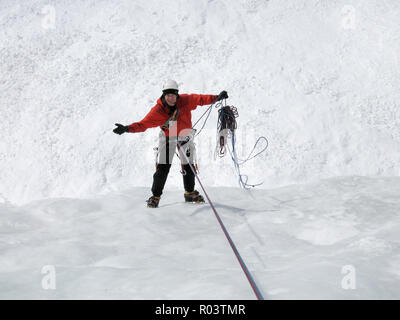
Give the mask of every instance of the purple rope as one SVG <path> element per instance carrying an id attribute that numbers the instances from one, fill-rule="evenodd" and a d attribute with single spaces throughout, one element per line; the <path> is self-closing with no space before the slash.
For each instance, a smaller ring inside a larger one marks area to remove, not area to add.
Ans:
<path id="1" fill-rule="evenodd" d="M 224 225 L 213 204 L 201 182 L 196 172 L 185 153 L 180 150 L 181 145 L 178 141 L 178 149 L 181 155 L 183 154 L 201 187 L 214 213 L 227 239 L 236 257 L 252 288 L 258 300 L 264 300 L 264 299 L 258 287 L 246 265 L 244 261 L 240 255 L 233 241 Z"/>

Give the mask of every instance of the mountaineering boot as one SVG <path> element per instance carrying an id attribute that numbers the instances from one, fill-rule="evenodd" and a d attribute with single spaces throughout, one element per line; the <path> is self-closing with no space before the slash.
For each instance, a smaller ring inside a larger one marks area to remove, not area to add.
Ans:
<path id="1" fill-rule="evenodd" d="M 152 208 L 157 208 L 160 200 L 160 197 L 152 196 L 147 200 L 147 207 Z"/>
<path id="2" fill-rule="evenodd" d="M 206 202 L 205 201 L 202 195 L 200 195 L 198 191 L 195 190 L 191 192 L 185 191 L 184 195 L 185 201 L 186 202 L 202 203 Z"/>

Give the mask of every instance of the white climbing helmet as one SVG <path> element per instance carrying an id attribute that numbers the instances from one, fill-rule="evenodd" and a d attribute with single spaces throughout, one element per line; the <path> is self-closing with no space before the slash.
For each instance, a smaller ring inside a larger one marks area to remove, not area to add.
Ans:
<path id="1" fill-rule="evenodd" d="M 179 90 L 177 82 L 173 80 L 169 79 L 165 81 L 163 85 L 163 89 L 162 89 L 163 91 L 170 90 L 174 90 L 178 91 Z"/>

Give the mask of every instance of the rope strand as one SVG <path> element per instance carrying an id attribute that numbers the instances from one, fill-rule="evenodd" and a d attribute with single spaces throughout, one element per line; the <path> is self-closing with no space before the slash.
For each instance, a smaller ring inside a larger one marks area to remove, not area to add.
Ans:
<path id="1" fill-rule="evenodd" d="M 202 189 L 221 227 L 235 255 L 240 265 L 258 300 L 264 300 L 262 294 L 257 285 L 240 254 L 222 221 L 216 210 L 214 205 L 208 195 L 204 187 L 199 178 L 195 169 L 194 169 L 187 156 L 186 153 L 181 151 L 181 145 L 178 141 L 178 149 L 180 154 L 183 159 L 184 156 L 194 174 Z"/>

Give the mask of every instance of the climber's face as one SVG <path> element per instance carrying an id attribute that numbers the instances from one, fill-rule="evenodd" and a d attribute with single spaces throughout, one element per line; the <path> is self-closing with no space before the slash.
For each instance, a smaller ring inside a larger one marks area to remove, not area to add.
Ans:
<path id="1" fill-rule="evenodd" d="M 177 100 L 177 96 L 174 94 L 169 93 L 171 94 L 166 94 L 165 96 L 165 100 L 169 106 L 173 106 L 175 105 Z"/>

